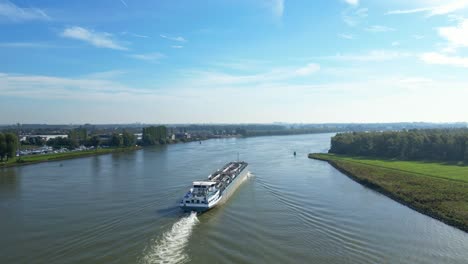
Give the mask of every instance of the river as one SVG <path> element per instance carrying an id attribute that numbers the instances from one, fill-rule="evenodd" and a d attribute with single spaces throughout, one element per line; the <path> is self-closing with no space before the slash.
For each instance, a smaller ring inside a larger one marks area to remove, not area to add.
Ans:
<path id="1" fill-rule="evenodd" d="M 410 209 L 384 196 L 356 183 L 326 163 L 306 158 L 309 152 L 322 152 L 328 150 L 331 134 L 220 139 L 155 147 L 127 153 L 120 153 L 12 168 L 0 169 L 0 263 L 271 263 L 468 263 L 468 234 Z M 226 204 L 201 215 L 183 214 L 176 205 L 194 180 L 202 179 L 228 161 L 237 159 L 238 152 L 241 159 L 249 162 L 251 174 Z"/>

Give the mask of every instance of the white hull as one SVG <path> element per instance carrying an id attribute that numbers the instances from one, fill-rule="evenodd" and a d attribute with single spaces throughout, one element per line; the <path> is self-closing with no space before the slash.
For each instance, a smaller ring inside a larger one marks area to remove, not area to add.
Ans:
<path id="1" fill-rule="evenodd" d="M 249 172 L 248 169 L 248 164 L 240 174 L 236 176 L 230 184 L 222 191 L 221 195 L 216 196 L 215 198 L 207 203 L 185 203 L 183 200 L 180 204 L 181 208 L 186 211 L 194 211 L 203 212 L 209 210 L 226 202 L 235 192 L 239 187 L 248 177 Z"/>

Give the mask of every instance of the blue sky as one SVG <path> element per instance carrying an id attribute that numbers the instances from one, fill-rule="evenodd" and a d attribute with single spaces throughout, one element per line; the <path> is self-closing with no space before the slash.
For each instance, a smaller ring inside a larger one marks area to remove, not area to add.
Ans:
<path id="1" fill-rule="evenodd" d="M 111 0 L 89 1 L 0 0 L 0 123 L 185 123 L 249 123 L 292 122 L 296 123 L 429 121 L 438 122 L 468 121 L 468 0 L 318 0 L 314 1 L 262 0 L 217 0 L 197 1 Z"/>

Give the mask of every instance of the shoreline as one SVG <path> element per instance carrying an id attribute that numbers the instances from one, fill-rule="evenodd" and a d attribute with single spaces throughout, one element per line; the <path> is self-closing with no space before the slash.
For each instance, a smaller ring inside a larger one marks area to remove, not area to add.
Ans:
<path id="1" fill-rule="evenodd" d="M 333 167 L 354 181 L 391 199 L 399 203 L 420 213 L 440 221 L 448 225 L 468 233 L 468 224 L 447 217 L 441 212 L 435 209 L 431 209 L 425 208 L 417 204 L 410 201 L 403 199 L 408 198 L 401 194 L 399 195 L 387 189 L 381 184 L 376 180 L 370 180 L 365 177 L 354 172 L 342 165 L 341 165 L 332 159 L 327 159 L 319 154 L 312 153 L 307 156 L 311 159 L 313 159 L 327 162 Z M 386 168 L 374 168 L 377 170 L 390 170 L 392 169 Z M 436 181 L 451 181 L 449 180 L 437 179 Z M 407 176 L 411 172 L 402 172 Z"/>
<path id="2" fill-rule="evenodd" d="M 22 158 L 31 159 L 31 157 L 34 160 L 27 160 L 20 162 L 18 162 L 19 157 L 15 157 L 15 162 L 0 162 L 0 169 L 7 168 L 23 166 L 42 163 L 73 159 L 80 158 L 103 155 L 108 154 L 134 151 L 141 150 L 148 147 L 154 147 L 152 146 L 134 146 L 136 147 L 116 148 L 101 148 L 97 151 L 93 150 L 80 151 L 74 152 L 69 152 L 57 154 L 45 154 L 22 156 Z M 177 144 L 184 143 L 182 144 L 200 141 L 205 141 L 212 138 L 208 138 L 206 139 L 196 139 L 185 141 L 170 142 L 170 143 L 154 145 L 155 146 L 161 146 L 168 145 Z"/>
<path id="3" fill-rule="evenodd" d="M 143 149 L 143 147 L 139 146 L 138 147 L 120 148 L 99 149 L 98 151 L 93 150 L 89 151 L 73 152 L 67 152 L 62 155 L 54 156 L 58 154 L 49 154 L 35 155 L 21 156 L 24 158 L 37 158 L 37 160 L 32 160 L 18 161 L 19 157 L 16 157 L 15 162 L 7 163 L 0 163 L 0 169 L 5 168 L 17 167 L 48 162 L 52 162 L 57 161 L 73 159 L 102 155 L 114 153 L 118 153 L 134 151 Z"/>

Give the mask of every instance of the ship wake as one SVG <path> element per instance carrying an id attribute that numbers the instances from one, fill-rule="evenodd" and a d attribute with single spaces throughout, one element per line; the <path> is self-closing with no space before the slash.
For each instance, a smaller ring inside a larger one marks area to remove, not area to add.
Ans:
<path id="1" fill-rule="evenodd" d="M 174 223 L 171 229 L 163 234 L 162 236 L 150 242 L 150 246 L 145 251 L 145 255 L 142 259 L 142 263 L 148 264 L 159 263 L 165 263 L 169 264 L 176 263 L 185 263 L 189 261 L 189 257 L 184 251 L 184 249 L 187 244 L 192 232 L 194 226 L 199 222 L 197 216 L 196 212 L 192 212 L 189 216 L 184 217 Z"/>

